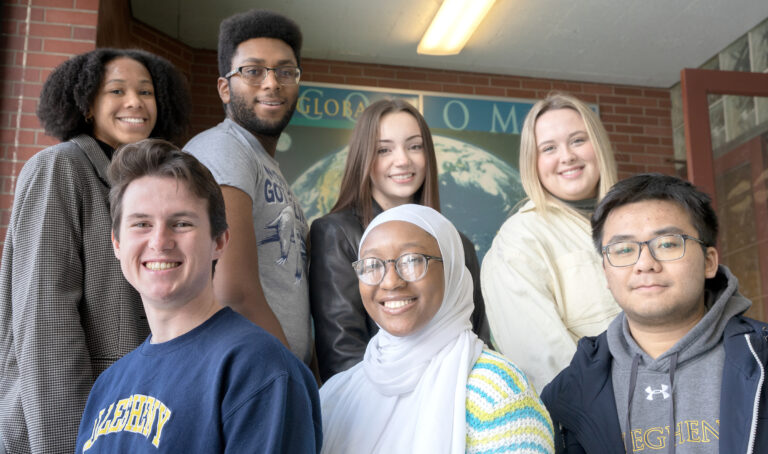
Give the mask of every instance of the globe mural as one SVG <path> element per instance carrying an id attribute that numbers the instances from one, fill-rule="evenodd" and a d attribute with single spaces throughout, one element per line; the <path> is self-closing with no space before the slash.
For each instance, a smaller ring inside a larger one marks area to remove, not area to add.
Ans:
<path id="1" fill-rule="evenodd" d="M 474 145 L 444 136 L 434 135 L 437 159 L 442 213 L 454 223 L 456 227 L 474 242 L 479 260 L 484 257 L 498 229 L 512 212 L 514 207 L 525 195 L 523 191 L 518 170 L 492 154 Z M 309 222 L 327 213 L 336 202 L 349 147 L 344 147 L 316 163 L 297 178 L 292 187 Z"/>

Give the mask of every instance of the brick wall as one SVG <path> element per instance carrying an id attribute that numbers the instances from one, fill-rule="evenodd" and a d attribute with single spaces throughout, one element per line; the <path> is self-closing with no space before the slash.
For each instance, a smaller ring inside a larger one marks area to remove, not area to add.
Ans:
<path id="1" fill-rule="evenodd" d="M 303 80 L 307 81 L 401 89 L 533 99 L 543 98 L 551 90 L 566 91 L 588 102 L 598 104 L 603 122 L 615 148 L 620 178 L 648 170 L 674 175 L 670 90 L 642 87 L 562 81 L 521 77 L 311 59 L 302 59 Z M 34 114 L 41 85 L 53 67 L 72 55 L 90 50 L 95 47 L 98 0 L 5 0 L 2 12 L 3 61 L 1 69 L 3 83 L 0 116 L 0 240 L 4 239 L 11 208 L 14 180 L 24 162 L 37 151 L 56 142 L 41 130 Z M 192 93 L 191 135 L 217 124 L 224 116 L 216 88 L 217 66 L 216 51 L 193 49 L 131 18 L 129 37 L 131 46 L 143 48 L 163 56 L 178 66 L 188 79 Z M 29 26 L 27 33 L 27 4 L 31 4 Z"/>
<path id="2" fill-rule="evenodd" d="M 0 96 L 0 241 L 4 241 L 6 229 L 9 221 L 16 178 L 24 162 L 38 151 L 58 142 L 51 137 L 45 135 L 35 114 L 37 102 L 42 85 L 53 68 L 73 55 L 91 50 L 95 47 L 99 0 L 4 0 L 1 8 L 0 51 L 2 55 L 0 62 L 0 78 L 2 85 Z"/>

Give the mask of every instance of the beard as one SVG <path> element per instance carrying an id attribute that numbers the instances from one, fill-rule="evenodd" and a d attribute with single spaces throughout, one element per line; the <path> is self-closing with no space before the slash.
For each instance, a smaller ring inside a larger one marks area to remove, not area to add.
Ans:
<path id="1" fill-rule="evenodd" d="M 274 121 L 263 120 L 256 115 L 245 97 L 230 91 L 230 101 L 228 105 L 229 114 L 234 121 L 256 136 L 279 137 L 289 122 L 297 106 L 298 96 L 294 101 L 281 119 Z"/>

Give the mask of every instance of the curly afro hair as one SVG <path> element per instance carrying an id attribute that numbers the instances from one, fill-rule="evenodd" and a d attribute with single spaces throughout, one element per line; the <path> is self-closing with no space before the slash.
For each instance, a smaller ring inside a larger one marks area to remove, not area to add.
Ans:
<path id="1" fill-rule="evenodd" d="M 282 40 L 292 48 L 298 65 L 300 62 L 300 54 L 303 38 L 298 25 L 291 19 L 271 11 L 254 9 L 249 11 L 237 14 L 225 19 L 221 22 L 218 44 L 218 56 L 219 72 L 222 77 L 230 71 L 233 57 L 239 44 L 250 39 L 266 37 Z"/>
<path id="2" fill-rule="evenodd" d="M 49 76 L 42 88 L 37 114 L 47 134 L 64 141 L 81 134 L 92 134 L 93 126 L 85 121 L 102 82 L 105 65 L 116 58 L 127 57 L 141 63 L 150 73 L 154 89 L 157 108 L 157 123 L 149 136 L 174 141 L 182 140 L 187 132 L 191 102 L 186 80 L 172 64 L 163 58 L 142 50 L 128 49 L 99 48 L 76 56 L 58 66 Z"/>

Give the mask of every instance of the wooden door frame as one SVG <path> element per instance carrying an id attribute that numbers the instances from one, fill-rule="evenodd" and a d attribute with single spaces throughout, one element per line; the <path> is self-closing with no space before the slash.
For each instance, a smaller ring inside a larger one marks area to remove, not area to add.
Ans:
<path id="1" fill-rule="evenodd" d="M 768 97 L 768 74 L 758 73 L 696 69 L 682 69 L 681 74 L 681 85 L 687 164 L 687 174 L 689 181 L 714 197 L 715 191 L 714 162 L 710 129 L 708 95 L 713 94 Z M 716 202 L 713 197 L 713 207 Z"/>

